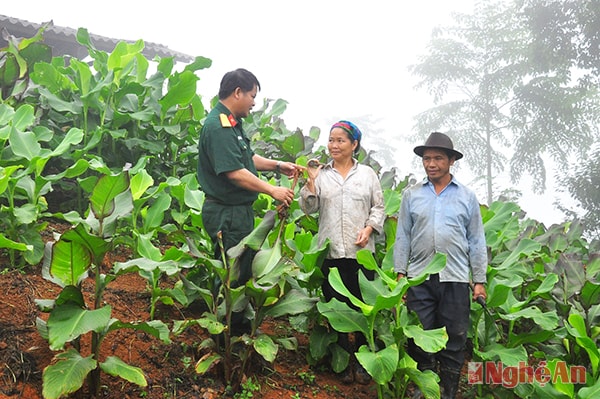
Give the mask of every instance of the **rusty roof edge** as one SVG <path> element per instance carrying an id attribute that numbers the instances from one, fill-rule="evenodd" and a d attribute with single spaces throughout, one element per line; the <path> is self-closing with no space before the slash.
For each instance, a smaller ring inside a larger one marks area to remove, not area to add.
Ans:
<path id="1" fill-rule="evenodd" d="M 156 55 L 163 57 L 168 57 L 173 56 L 177 61 L 184 62 L 191 62 L 195 58 L 190 55 L 170 49 L 166 46 L 158 43 L 144 41 L 145 46 L 142 52 L 145 56 L 152 58 Z M 116 39 L 96 34 L 89 33 L 94 45 L 103 44 L 97 48 L 105 51 L 112 51 L 118 42 L 123 41 L 129 43 L 135 43 L 135 40 Z M 32 37 L 44 24 L 51 21 L 40 23 L 36 23 L 29 21 L 0 14 L 0 26 L 5 25 L 1 22 L 6 21 L 10 24 L 15 26 L 20 25 L 25 28 L 30 28 L 36 31 L 31 34 Z M 46 29 L 46 32 L 50 32 L 57 35 L 61 35 L 72 40 L 74 45 L 82 46 L 76 40 L 77 29 L 52 25 Z"/>

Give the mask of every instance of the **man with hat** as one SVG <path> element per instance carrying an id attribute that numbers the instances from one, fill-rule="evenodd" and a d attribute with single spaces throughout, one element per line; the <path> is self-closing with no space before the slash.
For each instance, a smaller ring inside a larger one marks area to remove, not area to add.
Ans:
<path id="1" fill-rule="evenodd" d="M 460 373 L 464 360 L 464 347 L 466 342 L 470 316 L 469 280 L 474 282 L 473 299 L 486 297 L 487 250 L 479 203 L 473 191 L 458 182 L 450 172 L 450 167 L 464 155 L 455 150 L 451 139 L 443 133 L 433 132 L 423 145 L 414 148 L 414 152 L 421 157 L 428 178 L 404 191 L 401 205 L 394 249 L 394 267 L 399 279 L 405 277 L 411 278 L 420 275 L 436 253 L 444 253 L 447 257 L 446 267 L 437 274 L 432 275 L 422 284 L 409 288 L 407 295 L 407 308 L 415 312 L 426 330 L 446 327 L 449 341 L 444 349 L 434 354 L 425 352 L 411 340 L 408 346 L 408 352 L 417 363 L 420 371 L 431 370 L 439 374 L 442 399 L 454 398 L 458 390 Z M 416 397 L 420 397 L 420 392 L 416 392 Z"/>

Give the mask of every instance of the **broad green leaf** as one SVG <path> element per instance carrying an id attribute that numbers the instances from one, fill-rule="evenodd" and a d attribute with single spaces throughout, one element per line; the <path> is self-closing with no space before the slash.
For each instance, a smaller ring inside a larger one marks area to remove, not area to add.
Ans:
<path id="1" fill-rule="evenodd" d="M 82 279 L 86 277 L 88 269 L 93 263 L 92 253 L 86 246 L 79 242 L 66 239 L 61 239 L 55 243 L 49 242 L 46 245 L 44 258 L 42 268 L 42 274 L 46 279 L 55 283 L 63 287 L 69 285 L 79 285 Z"/>
<path id="2" fill-rule="evenodd" d="M 596 258 L 592 260 L 591 260 L 587 266 L 586 264 L 586 272 L 590 279 L 597 279 L 596 275 L 600 273 L 600 258 Z M 2 190 L 0 190 L 1 194 Z"/>
<path id="3" fill-rule="evenodd" d="M 270 336 L 266 334 L 259 334 L 253 341 L 253 346 L 257 353 L 261 355 L 263 358 L 269 362 L 273 362 L 275 359 L 278 352 L 278 345 L 274 343 Z"/>
<path id="4" fill-rule="evenodd" d="M 578 345 L 586 351 L 589 357 L 592 368 L 593 375 L 596 375 L 600 369 L 600 352 L 595 341 L 588 336 L 585 320 L 580 314 L 573 313 L 568 316 L 568 323 L 565 324 L 565 327 L 569 333 L 575 338 Z"/>
<path id="5" fill-rule="evenodd" d="M 60 72 L 58 70 L 54 65 L 47 63 L 37 63 L 34 67 L 31 76 L 32 80 L 39 85 L 49 90 L 49 92 L 57 96 L 59 96 L 63 91 L 74 90 L 76 89 L 75 84 L 66 76 Z"/>
<path id="6" fill-rule="evenodd" d="M 307 312 L 320 300 L 318 298 L 307 296 L 303 291 L 292 289 L 281 299 L 266 311 L 266 315 L 275 318 L 286 315 L 294 315 Z"/>
<path id="7" fill-rule="evenodd" d="M 162 192 L 154 198 L 154 201 L 147 211 L 144 218 L 144 231 L 148 232 L 160 226 L 164 218 L 165 212 L 170 208 L 171 204 L 171 196 L 164 192 Z"/>
<path id="8" fill-rule="evenodd" d="M 42 260 L 44 253 L 44 242 L 36 224 L 32 223 L 30 226 L 24 227 L 20 237 L 22 241 L 26 244 L 28 250 L 23 253 L 24 258 L 28 264 L 35 265 L 39 264 Z"/>
<path id="9" fill-rule="evenodd" d="M 393 344 L 377 352 L 371 352 L 364 346 L 360 348 L 358 353 L 356 353 L 356 358 L 358 361 L 373 378 L 376 383 L 381 385 L 386 384 L 391 381 L 393 376 L 396 371 L 399 359 L 399 350 L 397 345 Z"/>
<path id="10" fill-rule="evenodd" d="M 104 257 L 111 247 L 110 243 L 99 237 L 91 234 L 87 231 L 85 226 L 81 222 L 74 227 L 68 230 L 61 235 L 61 241 L 77 243 L 85 247 L 92 255 L 92 261 L 100 263 Z M 76 254 L 78 255 L 74 260 L 80 263 L 80 254 Z M 60 259 L 68 262 L 68 258 L 62 258 Z M 89 266 L 86 262 L 86 267 Z"/>
<path id="11" fill-rule="evenodd" d="M 201 327 L 206 330 L 209 334 L 214 335 L 218 335 L 224 331 L 225 327 L 222 323 L 217 320 L 217 316 L 211 313 L 205 312 L 200 319 L 192 319 L 176 321 L 173 322 L 173 329 L 172 327 L 173 334 L 178 335 L 185 331 L 189 327 L 193 325 L 197 325 Z"/>
<path id="12" fill-rule="evenodd" d="M 596 381 L 592 386 L 588 387 L 581 388 L 578 392 L 578 398 L 581 399 L 595 399 L 599 397 L 600 397 L 600 378 L 596 380 Z"/>
<path id="13" fill-rule="evenodd" d="M 89 93 L 91 86 L 92 76 L 92 72 L 88 64 L 77 59 L 72 58 L 70 61 L 70 66 L 76 71 L 75 84 L 81 93 L 81 96 L 84 97 Z"/>
<path id="14" fill-rule="evenodd" d="M 322 326 L 317 324 L 313 327 L 309 336 L 309 348 L 311 356 L 315 359 L 320 359 L 326 355 L 328 350 L 329 345 L 335 343 L 337 340 L 337 333 Z"/>
<path id="15" fill-rule="evenodd" d="M 543 312 L 535 306 L 531 306 L 516 312 L 509 313 L 505 314 L 498 314 L 502 319 L 509 320 L 516 320 L 522 317 L 526 318 L 531 319 L 538 325 L 543 329 L 548 330 L 553 330 L 558 327 L 559 318 L 555 311 L 547 312 Z"/>
<path id="16" fill-rule="evenodd" d="M 580 301 L 583 306 L 586 310 L 590 309 L 593 305 L 600 303 L 600 284 L 595 284 L 588 280 L 587 279 L 582 288 L 580 296 Z"/>
<path id="17" fill-rule="evenodd" d="M 495 308 L 505 303 L 507 299 L 509 293 L 513 287 L 511 284 L 507 285 L 503 284 L 498 281 L 494 280 L 493 282 L 490 282 L 488 290 L 488 296 L 486 301 L 489 308 Z"/>
<path id="18" fill-rule="evenodd" d="M 502 264 L 497 267 L 498 270 L 501 270 L 509 268 L 513 265 L 522 257 L 528 257 L 535 253 L 539 252 L 541 249 L 541 245 L 537 242 L 531 239 L 526 238 L 519 241 L 518 245 L 505 260 Z"/>
<path id="19" fill-rule="evenodd" d="M 150 174 L 144 169 L 139 172 L 131 177 L 130 186 L 132 197 L 134 201 L 139 199 L 146 191 L 150 187 L 154 184 L 154 180 Z"/>
<path id="20" fill-rule="evenodd" d="M 304 141 L 304 137 L 301 130 L 296 130 L 293 134 L 287 137 L 283 140 L 282 147 L 285 152 L 292 154 L 297 154 L 305 150 Z"/>
<path id="21" fill-rule="evenodd" d="M 193 61 L 185 66 L 184 70 L 186 70 L 194 72 L 203 69 L 211 68 L 210 67 L 212 64 L 212 60 L 208 58 L 200 56 L 196 56 Z M 170 73 L 164 73 L 167 77 Z"/>
<path id="22" fill-rule="evenodd" d="M 310 272 L 318 269 L 329 250 L 330 241 L 328 237 L 320 248 L 318 245 L 318 235 L 307 234 L 306 237 L 309 244 L 308 248 L 299 246 L 298 248 L 302 255 L 301 267 L 304 272 Z M 300 234 L 295 234 L 294 241 L 298 245 L 298 239 L 301 239 Z"/>
<path id="23" fill-rule="evenodd" d="M 77 115 L 82 113 L 83 106 L 80 100 L 67 101 L 59 97 L 51 92 L 51 91 L 44 87 L 39 87 L 38 90 L 40 94 L 55 111 L 60 112 L 65 112 Z"/>
<path id="24" fill-rule="evenodd" d="M 26 131 L 29 127 L 33 125 L 35 121 L 34 109 L 32 105 L 27 104 L 23 104 L 16 109 L 12 118 L 12 125 L 14 129 L 16 129 L 17 133 Z"/>
<path id="25" fill-rule="evenodd" d="M 16 165 L 14 166 L 0 167 L 0 194 L 3 194 L 6 190 L 10 181 L 11 181 L 11 177 L 13 173 L 22 167 L 21 165 Z"/>
<path id="26" fill-rule="evenodd" d="M 74 349 L 69 349 L 65 352 L 60 353 L 55 356 L 56 363 L 50 365 L 45 368 L 43 372 L 43 397 L 46 399 L 58 399 L 76 391 L 81 388 L 88 374 L 97 367 L 97 362 L 94 360 L 92 355 L 84 358 Z"/>
<path id="27" fill-rule="evenodd" d="M 248 247 L 254 250 L 258 251 L 275 224 L 275 218 L 276 212 L 272 210 L 268 210 L 259 225 L 247 236 L 243 238 L 239 244 L 231 248 L 227 251 L 227 255 L 231 258 L 238 258 L 242 254 L 246 247 Z"/>
<path id="28" fill-rule="evenodd" d="M 20 224 L 25 225 L 32 223 L 38 219 L 38 209 L 36 205 L 31 203 L 27 203 L 20 206 L 14 208 L 13 213 L 16 219 Z"/>
<path id="29" fill-rule="evenodd" d="M 14 54 L 5 53 L 5 58 L 4 63 L 0 69 L 0 85 L 8 87 L 13 86 L 18 79 L 23 76 L 21 74 L 21 68 L 25 74 L 26 69 L 26 64 L 22 57 L 18 57 Z"/>
<path id="30" fill-rule="evenodd" d="M 56 306 L 51 312 L 47 323 L 49 332 L 49 342 L 51 350 L 59 350 L 63 348 L 65 344 L 90 331 L 101 332 L 108 326 L 111 314 L 111 307 L 107 306 L 94 310 L 86 310 L 68 303 L 61 306 Z"/>
<path id="31" fill-rule="evenodd" d="M 271 108 L 266 114 L 267 117 L 279 116 L 283 114 L 287 107 L 287 101 L 286 101 L 282 99 L 277 99 L 273 104 Z"/>
<path id="32" fill-rule="evenodd" d="M 203 376 L 206 372 L 210 371 L 213 366 L 217 364 L 223 359 L 221 355 L 214 353 L 209 353 L 200 358 L 195 367 L 195 372 Z"/>
<path id="33" fill-rule="evenodd" d="M 56 306 L 61 306 L 67 304 L 75 305 L 83 309 L 86 305 L 81 289 L 73 285 L 69 285 L 64 287 L 57 298 L 54 301 L 53 309 Z"/>
<path id="34" fill-rule="evenodd" d="M 13 119 L 15 112 L 12 106 L 11 106 L 7 104 L 3 103 L 1 104 L 0 105 L 0 126 L 4 126 L 8 125 L 11 120 Z"/>
<path id="35" fill-rule="evenodd" d="M 143 270 L 151 272 L 157 269 L 166 274 L 172 276 L 180 272 L 182 268 L 178 267 L 178 263 L 172 260 L 162 261 L 157 261 L 146 258 L 138 258 L 124 262 L 115 262 L 113 268 L 114 274 L 121 274 Z"/>
<path id="36" fill-rule="evenodd" d="M 131 68 L 131 64 L 133 60 L 137 60 L 137 55 L 144 49 L 144 43 L 142 40 L 138 40 L 134 43 L 128 43 L 124 41 L 120 41 L 108 57 L 107 64 L 108 69 L 115 71 L 115 81 L 119 80 L 121 75 L 126 75 L 127 68 Z"/>
<path id="37" fill-rule="evenodd" d="M 51 156 L 55 157 L 63 154 L 69 150 L 71 146 L 78 144 L 83 140 L 84 134 L 82 130 L 78 128 L 70 128 L 66 135 L 59 145 L 52 151 Z"/>
<path id="38" fill-rule="evenodd" d="M 204 192 L 200 190 L 193 190 L 186 186 L 184 193 L 184 204 L 194 210 L 201 211 L 204 201 Z"/>
<path id="39" fill-rule="evenodd" d="M 550 375 L 552 375 L 552 387 L 557 390 L 557 391 L 567 395 L 568 398 L 573 398 L 575 385 L 571 380 L 570 370 L 568 369 L 567 364 L 564 360 L 552 359 L 546 365 L 550 371 Z"/>
<path id="40" fill-rule="evenodd" d="M 331 360 L 331 366 L 334 372 L 339 373 L 346 369 L 349 363 L 350 355 L 347 351 L 343 349 L 337 344 L 331 347 L 331 351 L 332 355 Z"/>
<path id="41" fill-rule="evenodd" d="M 285 264 L 285 260 L 282 259 L 282 255 L 280 242 L 281 241 L 277 240 L 272 248 L 263 249 L 257 252 L 252 262 L 252 274 L 258 279 L 262 278 L 263 276 L 267 275 L 279 265 L 281 264 Z"/>
<path id="42" fill-rule="evenodd" d="M 425 330 L 421 327 L 416 325 L 408 325 L 404 327 L 404 332 L 406 336 L 412 338 L 417 346 L 418 346 L 425 351 L 431 353 L 437 353 L 445 347 L 448 340 L 448 336 L 445 327 L 431 330 Z"/>
<path id="43" fill-rule="evenodd" d="M 255 308 L 258 310 L 254 318 L 260 323 L 264 317 L 264 313 L 268 308 L 271 305 L 275 304 L 283 294 L 280 284 L 275 283 L 264 286 L 259 286 L 251 279 L 245 284 L 245 292 L 248 299 L 252 298 Z"/>
<path id="44" fill-rule="evenodd" d="M 533 297 L 550 292 L 558 281 L 559 279 L 557 275 L 553 273 L 549 273 L 549 274 L 545 276 L 542 282 L 538 288 L 529 295 Z"/>
<path id="45" fill-rule="evenodd" d="M 190 102 L 196 95 L 196 83 L 199 79 L 192 71 L 183 71 L 178 77 L 177 83 L 170 87 L 166 95 L 159 100 L 161 107 L 163 117 L 169 109 L 176 105 L 182 106 L 190 103 Z"/>
<path id="46" fill-rule="evenodd" d="M 44 43 L 37 42 L 38 38 L 34 38 L 35 42 L 31 42 L 27 45 L 24 43 L 29 39 L 24 39 L 20 44 L 21 48 L 20 55 L 27 61 L 28 69 L 31 70 L 36 63 L 51 62 L 52 58 L 52 48 Z M 44 25 L 36 34 L 37 37 L 38 33 L 48 25 Z"/>
<path id="47" fill-rule="evenodd" d="M 285 350 L 292 351 L 297 351 L 298 349 L 298 342 L 297 338 L 292 336 L 293 337 L 282 337 L 284 338 L 275 337 L 275 339 L 276 343 L 282 346 Z"/>
<path id="48" fill-rule="evenodd" d="M 147 386 L 147 382 L 143 371 L 138 367 L 132 366 L 124 362 L 120 358 L 113 356 L 108 356 L 105 361 L 100 363 L 100 368 L 106 373 L 113 376 L 122 378 L 130 382 L 143 387 Z"/>
<path id="49" fill-rule="evenodd" d="M 543 330 L 536 329 L 523 332 L 519 334 L 512 334 L 510 338 L 510 346 L 514 346 L 540 343 L 547 342 L 553 338 L 556 334 L 555 330 Z"/>
<path id="50" fill-rule="evenodd" d="M 352 304 L 360 309 L 364 315 L 370 315 L 373 310 L 373 305 L 366 304 L 350 292 L 344 284 L 338 269 L 336 266 L 330 269 L 328 278 L 329 282 L 333 289 L 342 295 L 349 299 Z"/>
<path id="51" fill-rule="evenodd" d="M 430 274 L 438 273 L 445 268 L 446 264 L 447 258 L 446 254 L 440 253 L 436 253 L 430 262 L 425 268 L 421 275 L 412 277 L 408 280 L 411 287 L 412 286 L 418 285 L 425 281 Z"/>
<path id="52" fill-rule="evenodd" d="M 385 215 L 396 215 L 400 208 L 401 198 L 401 194 L 394 190 L 387 189 L 383 191 L 384 197 Z"/>
<path id="53" fill-rule="evenodd" d="M 115 207 L 115 198 L 120 194 L 126 191 L 129 187 L 129 180 L 128 175 L 125 171 L 117 175 L 104 175 L 98 180 L 90 198 L 90 205 L 93 212 L 97 219 L 102 220 L 114 213 Z"/>
<path id="54" fill-rule="evenodd" d="M 129 323 L 114 319 L 111 319 L 107 331 L 108 332 L 124 328 L 133 329 L 133 330 L 146 332 L 156 338 L 160 339 L 163 343 L 170 344 L 171 342 L 170 335 L 170 331 L 167 325 L 163 321 L 159 320 L 153 320 L 146 322 Z"/>
<path id="55" fill-rule="evenodd" d="M 9 140 L 12 151 L 16 156 L 24 158 L 30 161 L 35 157 L 40 155 L 41 151 L 41 147 L 37 140 L 35 134 L 29 131 L 20 131 L 14 128 L 12 128 L 10 135 Z"/>
<path id="56" fill-rule="evenodd" d="M 481 351 L 474 349 L 478 356 L 484 361 L 500 360 L 504 365 L 511 366 L 518 366 L 520 362 L 528 362 L 528 353 L 522 345 L 512 348 L 508 348 L 498 343 L 494 343 L 487 346 Z"/>
<path id="57" fill-rule="evenodd" d="M 13 241 L 4 236 L 1 232 L 0 235 L 0 248 L 15 249 L 13 250 L 24 251 L 22 252 L 32 250 L 34 249 L 30 246 L 26 245 L 25 243 L 21 243 Z"/>
<path id="58" fill-rule="evenodd" d="M 352 309 L 347 305 L 334 298 L 332 300 L 326 303 L 322 302 L 317 303 L 317 308 L 322 315 L 327 318 L 330 324 L 336 331 L 343 332 L 362 332 L 365 336 L 369 334 L 369 329 L 366 317 L 362 314 Z"/>
<path id="59" fill-rule="evenodd" d="M 439 378 L 437 374 L 430 370 L 422 372 L 415 367 L 407 368 L 406 367 L 401 369 L 403 371 L 407 374 L 411 381 L 413 381 L 419 388 L 426 398 L 435 398 L 439 399 L 440 395 Z"/>

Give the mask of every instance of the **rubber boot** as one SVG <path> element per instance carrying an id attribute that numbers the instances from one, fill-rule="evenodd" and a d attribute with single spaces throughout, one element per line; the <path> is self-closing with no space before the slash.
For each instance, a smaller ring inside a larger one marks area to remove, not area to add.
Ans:
<path id="1" fill-rule="evenodd" d="M 440 385 L 441 399 L 455 399 L 458 389 L 460 377 L 460 370 L 448 369 L 444 368 L 440 370 Z"/>

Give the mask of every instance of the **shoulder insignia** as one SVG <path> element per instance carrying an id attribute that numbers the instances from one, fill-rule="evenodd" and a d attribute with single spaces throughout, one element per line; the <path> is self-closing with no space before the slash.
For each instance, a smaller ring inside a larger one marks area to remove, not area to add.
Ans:
<path id="1" fill-rule="evenodd" d="M 232 127 L 235 127 L 238 123 L 238 122 L 232 114 L 231 113 L 228 117 L 228 119 Z"/>
<path id="2" fill-rule="evenodd" d="M 232 127 L 232 125 L 230 121 L 227 116 L 223 113 L 222 112 L 219 116 L 222 127 Z"/>

